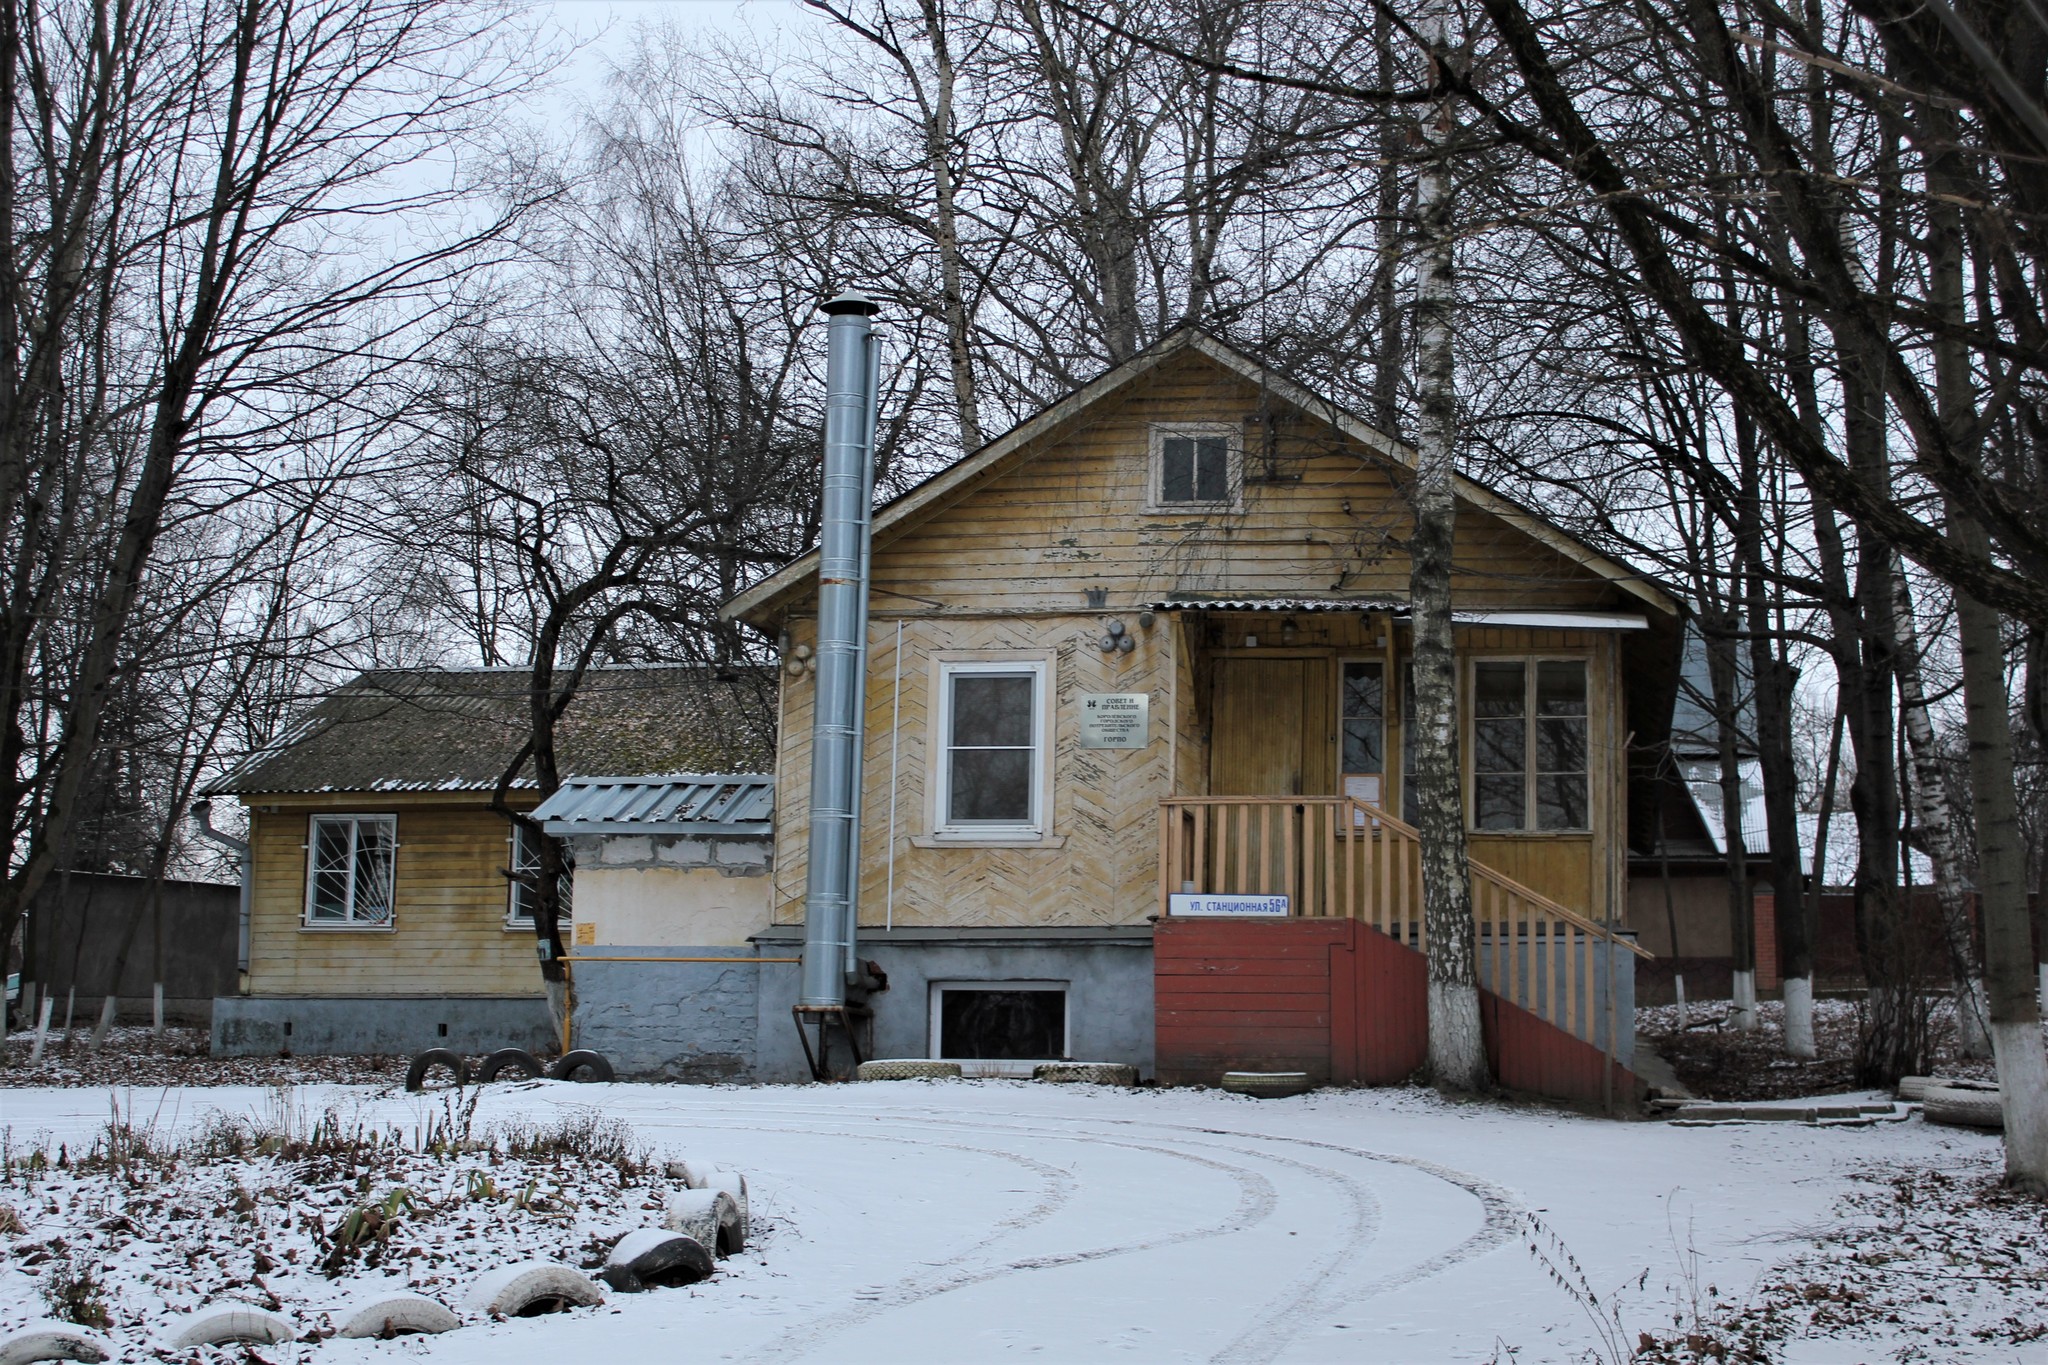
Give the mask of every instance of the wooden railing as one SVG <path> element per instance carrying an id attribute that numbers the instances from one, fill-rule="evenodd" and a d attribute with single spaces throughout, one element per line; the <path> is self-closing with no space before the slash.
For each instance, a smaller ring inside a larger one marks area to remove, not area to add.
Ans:
<path id="1" fill-rule="evenodd" d="M 1175 797 L 1161 802 L 1159 914 L 1170 914 L 1172 894 L 1287 896 L 1290 916 L 1356 919 L 1419 951 L 1426 951 L 1419 831 L 1378 808 L 1348 797 Z M 1480 979 L 1498 994 L 1578 1036 L 1589 1036 L 1599 1021 L 1587 1017 L 1595 994 L 1594 953 L 1619 945 L 1641 957 L 1650 956 L 1630 940 L 1482 864 L 1470 863 Z"/>

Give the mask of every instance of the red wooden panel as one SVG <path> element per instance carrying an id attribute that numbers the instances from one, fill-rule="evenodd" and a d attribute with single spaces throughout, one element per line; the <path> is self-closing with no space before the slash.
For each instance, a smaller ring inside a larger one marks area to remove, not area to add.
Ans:
<path id="1" fill-rule="evenodd" d="M 1329 990 L 1329 978 L 1322 976 L 1305 976 L 1243 975 L 1220 973 L 1206 976 L 1160 975 L 1155 976 L 1155 986 L 1161 1000 L 1170 995 L 1192 998 L 1208 998 L 1218 995 L 1274 995 L 1320 997 Z"/>
<path id="2" fill-rule="evenodd" d="M 1230 991 L 1208 992 L 1159 992 L 1155 999 L 1155 1009 L 1162 1011 L 1194 1010 L 1199 1011 L 1240 1011 L 1264 1013 L 1295 1013 L 1320 1015 L 1327 1013 L 1330 1005 L 1330 993 L 1326 992 L 1246 992 Z"/>
<path id="3" fill-rule="evenodd" d="M 1204 958 L 1174 957 L 1155 959 L 1155 975 L 1162 977 L 1197 977 L 1236 976 L 1322 978 L 1328 976 L 1329 966 L 1327 960 L 1304 958 L 1250 958 L 1219 961 Z"/>
<path id="4" fill-rule="evenodd" d="M 1551 1024 L 1532 1013 L 1481 988 L 1481 1016 L 1489 1060 L 1500 1086 L 1579 1104 L 1600 1106 L 1609 1098 L 1602 1081 L 1609 1064 L 1603 1051 Z M 1612 1064 L 1611 1096 L 1617 1104 L 1632 1104 L 1637 1083 L 1635 1075 L 1617 1062 Z"/>
<path id="5" fill-rule="evenodd" d="M 1422 954 L 1361 923 L 1357 928 L 1352 964 L 1355 982 L 1354 1043 L 1356 1081 L 1365 1084 L 1394 1084 L 1406 1081 L 1427 1059 L 1426 961 Z"/>

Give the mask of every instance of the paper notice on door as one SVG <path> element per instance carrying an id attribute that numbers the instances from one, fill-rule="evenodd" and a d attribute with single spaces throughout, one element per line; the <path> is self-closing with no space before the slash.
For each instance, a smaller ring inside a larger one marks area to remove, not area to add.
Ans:
<path id="1" fill-rule="evenodd" d="M 1344 779 L 1344 792 L 1346 796 L 1376 807 L 1381 804 L 1382 774 L 1364 774 L 1360 775 L 1346 775 Z M 1354 828 L 1364 828 L 1369 821 L 1364 811 L 1354 811 L 1353 818 Z"/>

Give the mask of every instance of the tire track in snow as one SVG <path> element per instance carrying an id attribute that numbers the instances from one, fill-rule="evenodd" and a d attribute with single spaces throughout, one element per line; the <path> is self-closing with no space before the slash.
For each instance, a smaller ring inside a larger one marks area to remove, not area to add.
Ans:
<path id="1" fill-rule="evenodd" d="M 1341 1251 L 1323 1256 L 1300 1289 L 1269 1305 L 1229 1346 L 1210 1357 L 1216 1361 L 1271 1362 L 1308 1324 L 1309 1313 L 1332 1313 L 1431 1277 L 1492 1252 L 1516 1237 L 1523 1205 L 1508 1191 L 1485 1178 L 1420 1158 L 1308 1138 L 1146 1119 L 1107 1118 L 1097 1115 L 1092 1121 L 1126 1127 L 1308 1147 L 1370 1162 L 1407 1167 L 1465 1191 L 1482 1206 L 1481 1226 L 1458 1244 L 1420 1262 L 1349 1289 L 1329 1285 L 1350 1258 L 1370 1244 L 1377 1229 L 1377 1200 L 1351 1176 L 1330 1167 L 1314 1166 L 1255 1149 L 1217 1144 L 1204 1145 L 1320 1172 L 1363 1194 L 1375 1211 L 1368 1231 L 1354 1204 L 1353 1236 Z M 1045 1114 L 993 1110 L 957 1116 L 891 1107 L 860 1109 L 866 1116 L 892 1115 L 905 1122 L 940 1123 L 957 1128 L 978 1126 L 1012 1135 L 1051 1136 L 1078 1141 L 1071 1134 L 983 1122 L 990 1119 L 1022 1120 L 1025 1124 L 1047 1124 Z"/>
<path id="2" fill-rule="evenodd" d="M 1055 1131 L 1033 1131 L 1002 1123 L 980 1123 L 933 1114 L 893 1110 L 896 1122 L 906 1125 L 943 1125 L 952 1129 L 975 1128 L 1002 1136 L 1040 1138 L 1098 1147 L 1107 1146 L 1165 1156 L 1214 1169 L 1230 1177 L 1239 1189 L 1239 1201 L 1230 1215 L 1218 1222 L 1161 1236 L 1074 1251 L 1019 1259 L 947 1275 L 918 1274 L 906 1277 L 888 1291 L 784 1333 L 749 1353 L 757 1358 L 791 1360 L 803 1358 L 835 1336 L 883 1315 L 934 1297 L 1016 1275 L 1152 1251 L 1189 1242 L 1233 1235 L 1258 1225 L 1272 1215 L 1278 1198 L 1270 1180 L 1244 1167 L 1157 1145 Z M 699 1126 L 815 1135 L 815 1127 L 787 1128 L 746 1122 L 736 1115 Z M 1000 1225 L 974 1247 L 936 1264 L 935 1269 L 962 1264 L 988 1245 L 1020 1229 Z M 989 1155 L 991 1150 L 901 1137 L 889 1140 Z M 815 1110 L 802 1115 L 816 1120 Z"/>

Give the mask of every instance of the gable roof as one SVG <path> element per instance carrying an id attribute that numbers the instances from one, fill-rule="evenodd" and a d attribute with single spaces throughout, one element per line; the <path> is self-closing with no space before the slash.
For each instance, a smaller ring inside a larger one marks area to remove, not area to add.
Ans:
<path id="1" fill-rule="evenodd" d="M 1196 327 L 1179 328 L 1126 362 L 1116 366 L 876 510 L 872 529 L 878 546 L 942 510 L 951 499 L 997 473 L 1010 457 L 1177 357 L 1194 352 L 1399 465 L 1414 469 L 1416 452 L 1371 427 L 1335 403 L 1282 376 L 1241 351 Z M 1461 475 L 1454 477 L 1457 496 L 1620 587 L 1661 614 L 1677 618 L 1679 603 L 1643 572 L 1587 546 L 1537 514 Z M 734 596 L 719 609 L 722 618 L 750 620 L 788 602 L 816 577 L 818 552 L 813 550 Z"/>
<path id="2" fill-rule="evenodd" d="M 208 788 L 208 794 L 435 791 L 490 791 L 527 737 L 525 668 L 385 670 L 364 672 L 323 698 L 284 731 Z M 775 736 L 774 670 L 760 667 L 721 670 L 694 666 L 617 666 L 590 669 L 557 725 L 558 760 L 563 776 L 752 773 L 772 768 Z M 535 784 L 529 766 L 512 786 L 531 789 Z"/>

